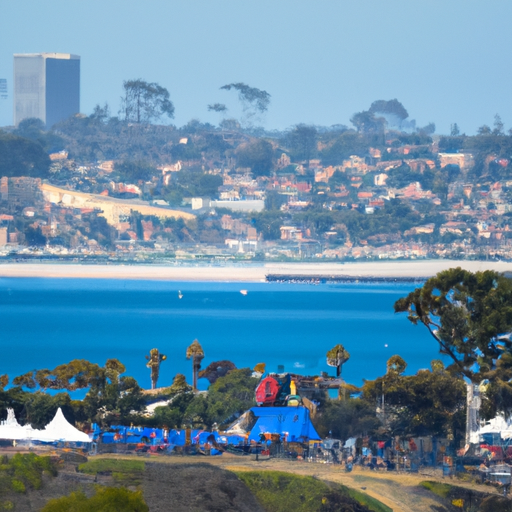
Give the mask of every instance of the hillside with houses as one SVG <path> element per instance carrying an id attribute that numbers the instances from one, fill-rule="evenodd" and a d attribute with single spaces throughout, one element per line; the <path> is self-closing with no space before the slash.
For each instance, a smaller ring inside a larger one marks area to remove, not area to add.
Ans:
<path id="1" fill-rule="evenodd" d="M 0 253 L 4 256 L 92 257 L 122 259 L 176 258 L 180 259 L 341 260 L 441 258 L 506 259 L 512 257 L 512 135 L 506 132 L 498 115 L 492 127 L 483 125 L 474 136 L 461 135 L 455 123 L 449 136 L 435 134 L 435 126 L 417 127 L 397 100 L 374 102 L 368 111 L 354 114 L 351 127 L 340 125 L 329 127 L 298 125 L 282 132 L 243 127 L 236 120 L 225 120 L 218 126 L 192 121 L 183 127 L 130 123 L 117 118 L 77 115 L 46 130 L 38 120 L 26 119 L 17 128 L 0 130 Z"/>

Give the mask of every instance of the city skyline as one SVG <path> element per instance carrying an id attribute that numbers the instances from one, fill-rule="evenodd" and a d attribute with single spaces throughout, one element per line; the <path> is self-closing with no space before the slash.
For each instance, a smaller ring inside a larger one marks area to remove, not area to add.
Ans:
<path id="1" fill-rule="evenodd" d="M 326 2 L 319 7 L 302 1 L 262 2 L 244 5 L 230 0 L 217 5 L 201 0 L 192 5 L 174 2 L 155 1 L 148 7 L 132 1 L 91 2 L 87 8 L 57 0 L 53 0 L 51 14 L 42 12 L 33 0 L 4 5 L 1 25 L 3 41 L 0 51 L 0 77 L 8 79 L 8 92 L 12 98 L 12 54 L 61 50 L 82 56 L 82 112 L 89 115 L 96 104 L 109 103 L 113 116 L 118 114 L 123 80 L 141 78 L 168 88 L 177 111 L 173 124 L 180 126 L 195 118 L 216 124 L 220 121 L 219 114 L 207 111 L 207 105 L 217 102 L 227 104 L 230 116 L 240 116 L 236 93 L 219 90 L 224 84 L 242 82 L 271 93 L 271 104 L 262 125 L 269 129 L 285 129 L 301 122 L 327 126 L 340 123 L 349 125 L 352 114 L 368 109 L 374 100 L 398 98 L 421 127 L 435 121 L 438 133 L 449 133 L 451 123 L 457 123 L 462 131 L 472 135 L 483 124 L 491 125 L 495 114 L 500 114 L 507 129 L 512 125 L 511 74 L 504 64 L 512 38 L 506 22 L 512 12 L 512 5 L 499 2 L 484 4 L 474 1 L 454 0 L 448 4 L 439 1 L 397 2 L 385 5 L 372 0 L 362 5 L 346 2 Z M 12 124 L 12 101 L 1 101 L 0 106 L 0 126 Z M 46 21 L 59 30 L 41 30 L 41 21 Z M 76 19 L 89 30 L 76 30 Z"/>

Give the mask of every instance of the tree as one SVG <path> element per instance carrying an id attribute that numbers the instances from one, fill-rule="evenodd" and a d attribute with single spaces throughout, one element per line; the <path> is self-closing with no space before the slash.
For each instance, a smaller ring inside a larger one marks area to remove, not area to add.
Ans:
<path id="1" fill-rule="evenodd" d="M 244 114 L 244 122 L 249 125 L 252 125 L 253 118 L 266 112 L 270 103 L 271 96 L 267 91 L 252 87 L 251 87 L 244 83 L 231 83 L 223 86 L 219 89 L 230 91 L 232 89 L 238 91 L 238 96 L 241 103 Z"/>
<path id="2" fill-rule="evenodd" d="M 197 184 L 197 191 L 199 196 L 214 197 L 218 195 L 218 189 L 223 183 L 222 177 L 217 174 L 212 174 L 204 173 L 199 175 L 199 178 Z"/>
<path id="3" fill-rule="evenodd" d="M 449 370 L 465 376 L 475 383 L 495 375 L 497 369 L 512 368 L 512 340 L 506 336 L 512 329 L 512 281 L 495 271 L 488 271 L 472 273 L 459 267 L 441 272 L 426 281 L 426 283 L 395 303 L 395 312 L 407 312 L 409 320 L 415 324 L 422 323 L 437 342 L 441 353 L 450 357 L 453 362 Z"/>
<path id="4" fill-rule="evenodd" d="M 32 246 L 43 246 L 46 244 L 47 240 L 43 234 L 40 226 L 34 227 L 29 225 L 24 232 L 25 238 L 27 245 Z"/>
<path id="5" fill-rule="evenodd" d="M 254 177 L 261 176 L 269 176 L 273 166 L 273 146 L 267 141 L 263 139 L 258 139 L 239 146 L 236 151 L 237 165 L 240 167 L 250 168 Z"/>
<path id="6" fill-rule="evenodd" d="M 187 407 L 183 417 L 185 423 L 196 427 L 211 428 L 214 423 L 221 425 L 234 420 L 234 418 L 254 405 L 254 391 L 260 379 L 252 377 L 252 370 L 246 368 L 230 370 L 225 376 L 220 377 L 209 387 L 207 395 L 196 395 Z M 173 401 L 171 406 L 175 406 Z"/>
<path id="7" fill-rule="evenodd" d="M 395 355 L 387 362 L 387 374 L 372 381 L 366 381 L 362 389 L 362 400 L 369 405 L 378 404 L 380 417 L 386 430 L 391 433 L 405 435 L 424 435 L 447 436 L 451 437 L 464 430 L 466 390 L 464 379 L 452 375 L 446 371 L 442 362 L 437 360 L 432 361 L 430 370 L 419 370 L 416 375 L 408 376 L 402 375 L 407 365 L 400 356 Z"/>
<path id="8" fill-rule="evenodd" d="M 253 215 L 252 221 L 257 229 L 262 235 L 264 240 L 278 240 L 281 236 L 280 228 L 282 224 L 282 214 L 278 209 L 273 211 L 263 211 Z"/>
<path id="9" fill-rule="evenodd" d="M 460 135 L 460 131 L 457 123 L 452 123 L 451 126 L 450 134 L 452 137 L 456 137 Z"/>
<path id="10" fill-rule="evenodd" d="M 0 176 L 5 177 L 16 177 L 21 176 L 45 178 L 49 176 L 49 170 L 51 162 L 42 145 L 38 142 L 14 135 L 4 133 L 0 129 Z"/>
<path id="11" fill-rule="evenodd" d="M 72 420 L 74 416 L 81 421 L 94 421 L 104 424 L 109 424 L 113 421 L 131 421 L 132 411 L 141 411 L 145 404 L 141 389 L 134 378 L 127 376 L 120 376 L 125 370 L 124 365 L 116 359 L 108 359 L 104 367 L 84 360 L 74 360 L 69 363 L 58 366 L 52 370 L 44 369 L 31 371 L 12 380 L 18 394 L 10 395 L 12 389 L 4 399 L 12 407 L 17 402 L 24 402 L 23 413 L 32 423 L 43 426 L 52 418 L 58 407 L 62 407 L 67 418 Z M 47 389 L 73 391 L 87 388 L 88 391 L 83 401 L 72 405 L 68 394 L 61 393 L 54 396 L 44 393 Z M 21 386 L 37 392 L 23 395 Z"/>
<path id="12" fill-rule="evenodd" d="M 349 360 L 350 355 L 342 345 L 338 344 L 327 352 L 326 356 L 327 360 L 327 365 L 331 366 L 336 368 L 336 376 L 340 378 L 342 366 L 345 362 Z"/>
<path id="13" fill-rule="evenodd" d="M 424 134 L 428 136 L 435 134 L 436 126 L 434 122 L 429 122 L 428 124 L 423 127 L 419 128 L 418 130 L 420 134 Z"/>
<path id="14" fill-rule="evenodd" d="M 289 140 L 290 146 L 294 153 L 295 158 L 306 162 L 306 167 L 309 168 L 310 160 L 316 151 L 317 147 L 317 137 L 318 133 L 316 128 L 314 126 L 310 126 L 303 124 L 298 124 L 289 135 Z"/>
<path id="15" fill-rule="evenodd" d="M 65 147 L 65 143 L 62 137 L 61 137 L 52 131 L 46 131 L 46 127 L 42 120 L 38 118 L 26 118 L 20 122 L 17 128 L 13 132 L 14 135 L 29 139 L 40 144 L 47 153 L 55 152 L 61 150 Z"/>
<path id="16" fill-rule="evenodd" d="M 481 125 L 483 126 L 479 127 L 477 131 L 478 135 L 491 135 L 492 133 L 492 132 L 491 128 L 487 125 Z"/>
<path id="17" fill-rule="evenodd" d="M 41 119 L 37 118 L 26 118 L 21 121 L 18 126 L 14 131 L 15 134 L 21 137 L 27 138 L 31 140 L 37 141 L 43 136 L 46 129 L 45 123 Z"/>
<path id="18" fill-rule="evenodd" d="M 361 111 L 363 112 L 356 113 L 351 117 L 350 121 L 356 128 L 359 133 L 380 133 L 384 131 L 385 126 L 386 122 L 383 117 L 376 117 L 375 114 L 369 111 Z"/>
<path id="19" fill-rule="evenodd" d="M 158 379 L 159 375 L 159 371 L 160 365 L 162 361 L 166 360 L 167 356 L 163 354 L 159 353 L 158 349 L 155 348 L 150 350 L 150 355 L 145 357 L 149 362 L 145 365 L 151 369 L 151 389 L 156 389 Z"/>
<path id="20" fill-rule="evenodd" d="M 219 113 L 224 113 L 228 110 L 225 104 L 217 103 L 213 104 L 209 104 L 208 107 L 208 111 L 211 111 Z"/>
<path id="21" fill-rule="evenodd" d="M 116 163 L 114 168 L 116 173 L 118 173 L 119 178 L 122 182 L 129 183 L 135 183 L 139 181 L 147 181 L 158 171 L 150 164 L 144 161 L 135 161 L 129 160 Z"/>
<path id="22" fill-rule="evenodd" d="M 280 210 L 281 206 L 286 203 L 288 199 L 286 195 L 280 194 L 275 190 L 267 191 L 265 198 L 265 210 L 272 211 Z"/>
<path id="23" fill-rule="evenodd" d="M 73 424 L 75 420 L 75 416 L 70 397 L 67 393 L 59 393 L 55 395 L 51 395 L 38 392 L 28 394 L 24 403 L 23 411 L 20 417 L 34 428 L 40 429 L 45 427 L 54 417 L 59 407 L 61 408 L 67 420 Z"/>
<path id="24" fill-rule="evenodd" d="M 345 440 L 351 437 L 360 437 L 371 434 L 378 429 L 380 423 L 375 414 L 375 406 L 357 398 L 349 398 L 346 400 L 340 401 L 328 400 L 322 407 L 321 414 L 313 419 L 314 427 L 322 438 L 329 436 L 329 435 L 336 439 Z"/>
<path id="25" fill-rule="evenodd" d="M 174 106 L 170 99 L 170 95 L 167 89 L 155 83 L 149 83 L 141 79 L 123 81 L 124 95 L 121 99 L 122 103 L 120 114 L 124 115 L 126 121 L 138 123 L 136 124 L 145 123 L 149 124 L 153 121 L 156 121 L 166 116 L 172 119 L 174 116 Z"/>
<path id="26" fill-rule="evenodd" d="M 177 373 L 173 379 L 173 383 L 167 391 L 170 396 L 174 396 L 179 394 L 188 392 L 192 391 L 192 387 L 186 382 L 186 377 L 182 374 Z"/>
<path id="27" fill-rule="evenodd" d="M 268 110 L 270 102 L 271 95 L 266 91 L 251 87 L 244 83 L 231 83 L 223 86 L 219 89 L 228 90 L 234 89 L 234 90 L 238 91 L 240 101 L 245 105 L 255 109 L 262 113 Z"/>
<path id="28" fill-rule="evenodd" d="M 43 392 L 49 389 L 54 390 L 61 390 L 72 391 L 92 387 L 101 387 L 105 380 L 105 370 L 98 365 L 85 360 L 74 360 L 65 364 L 59 365 L 52 370 L 45 369 L 32 371 L 17 377 L 13 378 L 13 384 L 31 389 L 39 388 Z"/>
<path id="29" fill-rule="evenodd" d="M 370 142 L 366 136 L 352 131 L 346 131 L 339 136 L 332 144 L 323 149 L 321 153 L 322 163 L 325 165 L 339 165 L 346 159 L 352 155 L 363 156 L 367 154 L 370 147 Z"/>
<path id="30" fill-rule="evenodd" d="M 219 378 L 225 375 L 232 370 L 236 369 L 236 366 L 231 361 L 224 360 L 220 361 L 216 361 L 211 363 L 203 370 L 198 373 L 198 378 L 206 378 L 210 384 L 214 384 L 217 380 Z"/>
<path id="31" fill-rule="evenodd" d="M 503 136 L 504 134 L 504 125 L 500 117 L 497 113 L 494 118 L 494 128 L 492 132 L 493 135 L 498 136 Z"/>
<path id="32" fill-rule="evenodd" d="M 92 120 L 99 123 L 107 123 L 110 118 L 110 108 L 107 102 L 102 108 L 98 103 L 94 108 L 93 113 L 88 117 Z"/>
<path id="33" fill-rule="evenodd" d="M 193 373 L 193 390 L 196 391 L 197 389 L 197 382 L 198 372 L 201 366 L 201 362 L 204 357 L 204 353 L 202 348 L 197 339 L 187 348 L 186 355 L 186 359 L 192 359 Z"/>
<path id="34" fill-rule="evenodd" d="M 387 100 L 378 100 L 373 102 L 370 107 L 369 112 L 373 114 L 381 114 L 394 116 L 401 121 L 405 120 L 409 115 L 407 111 L 403 105 L 397 99 Z"/>

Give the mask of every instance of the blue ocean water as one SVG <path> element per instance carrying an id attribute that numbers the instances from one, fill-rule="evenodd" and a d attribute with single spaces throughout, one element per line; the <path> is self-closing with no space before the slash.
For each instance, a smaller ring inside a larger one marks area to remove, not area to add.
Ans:
<path id="1" fill-rule="evenodd" d="M 417 287 L 413 283 L 345 284 L 326 284 L 316 285 L 268 283 L 228 283 L 77 279 L 0 278 L 1 374 L 7 373 L 11 378 L 33 369 L 51 368 L 74 359 L 85 359 L 103 365 L 108 358 L 117 358 L 126 365 L 128 375 L 134 376 L 142 386 L 149 387 L 150 380 L 145 357 L 154 346 L 169 357 L 161 365 L 159 386 L 171 385 L 175 373 L 184 373 L 191 382 L 191 363 L 185 359 L 186 348 L 197 337 L 205 352 L 204 367 L 211 362 L 226 359 L 233 361 L 237 367 L 252 367 L 261 362 L 266 363 L 268 371 L 277 371 L 279 364 L 287 371 L 308 375 L 335 370 L 326 365 L 324 354 L 337 343 L 342 343 L 352 356 L 343 369 L 343 375 L 348 382 L 360 385 L 363 379 L 373 379 L 385 373 L 387 358 L 399 353 L 408 363 L 407 374 L 428 367 L 432 359 L 439 357 L 437 345 L 422 326 L 412 326 L 404 314 L 393 314 L 394 301 Z M 200 383 L 203 389 L 209 384 L 203 379 Z M 249 291 L 245 296 L 240 293 L 241 288 Z"/>

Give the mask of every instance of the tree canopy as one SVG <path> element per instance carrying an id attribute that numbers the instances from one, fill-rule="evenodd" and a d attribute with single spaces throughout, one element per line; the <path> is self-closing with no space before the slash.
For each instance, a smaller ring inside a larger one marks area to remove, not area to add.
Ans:
<path id="1" fill-rule="evenodd" d="M 272 169 L 273 161 L 273 147 L 269 142 L 263 139 L 258 139 L 242 145 L 236 150 L 237 163 L 239 167 L 245 167 L 250 168 L 254 176 L 269 176 Z"/>
<path id="2" fill-rule="evenodd" d="M 397 117 L 401 120 L 406 119 L 409 115 L 407 111 L 400 101 L 396 99 L 390 100 L 378 100 L 373 102 L 368 110 L 373 114 L 383 114 L 392 115 Z"/>
<path id="3" fill-rule="evenodd" d="M 422 287 L 415 290 L 395 303 L 395 312 L 407 312 L 409 320 L 415 324 L 422 323 L 438 343 L 441 353 L 450 357 L 453 363 L 450 368 L 453 372 L 463 375 L 476 382 L 493 376 L 497 369 L 512 368 L 512 341 L 508 336 L 512 329 L 512 281 L 495 271 L 488 271 L 472 273 L 459 267 L 441 272 L 426 281 Z"/>
<path id="4" fill-rule="evenodd" d="M 45 178 L 48 177 L 51 161 L 41 144 L 39 142 L 15 135 L 5 133 L 0 130 L 0 176 L 9 177 L 16 177 L 21 176 Z"/>
<path id="5" fill-rule="evenodd" d="M 170 95 L 168 90 L 156 83 L 149 83 L 141 79 L 123 81 L 124 95 L 121 99 L 122 103 L 121 112 L 124 116 L 126 121 L 138 123 L 149 123 L 161 119 L 164 115 L 171 119 L 174 117 L 174 106 L 170 99 Z"/>
<path id="6" fill-rule="evenodd" d="M 362 389 L 362 400 L 369 404 L 379 404 L 378 414 L 383 424 L 384 429 L 389 433 L 408 435 L 427 435 L 452 436 L 457 431 L 463 431 L 465 418 L 464 410 L 466 395 L 466 386 L 463 379 L 452 375 L 446 371 L 442 362 L 437 360 L 431 362 L 431 370 L 421 370 L 415 375 L 403 375 L 407 365 L 400 356 L 396 355 L 387 360 L 387 374 L 372 381 L 366 381 Z"/>
<path id="7" fill-rule="evenodd" d="M 222 86 L 221 89 L 230 91 L 232 89 L 238 91 L 240 101 L 244 105 L 252 107 L 262 113 L 268 110 L 271 96 L 267 91 L 248 86 L 247 84 L 239 82 L 240 83 L 233 83 Z"/>
<path id="8" fill-rule="evenodd" d="M 328 365 L 336 368 L 336 375 L 338 378 L 341 374 L 341 370 L 342 366 L 345 362 L 349 360 L 350 355 L 346 349 L 341 344 L 337 344 L 337 345 L 328 351 L 326 355 Z"/>

